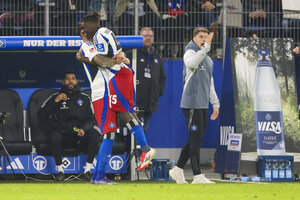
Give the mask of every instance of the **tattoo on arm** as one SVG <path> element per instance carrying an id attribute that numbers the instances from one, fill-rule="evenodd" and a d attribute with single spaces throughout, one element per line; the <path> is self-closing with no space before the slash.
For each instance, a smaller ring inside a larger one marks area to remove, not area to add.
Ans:
<path id="1" fill-rule="evenodd" d="M 93 62 L 96 63 L 98 66 L 103 67 L 110 67 L 116 64 L 115 60 L 111 58 L 98 54 L 95 57 L 94 55 Z"/>

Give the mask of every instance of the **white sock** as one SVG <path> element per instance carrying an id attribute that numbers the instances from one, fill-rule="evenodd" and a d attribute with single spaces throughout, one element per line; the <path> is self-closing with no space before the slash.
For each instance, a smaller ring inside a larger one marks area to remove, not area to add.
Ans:
<path id="1" fill-rule="evenodd" d="M 92 166 L 92 163 L 88 163 L 87 161 L 85 168 L 84 173 L 86 173 L 91 170 Z"/>
<path id="2" fill-rule="evenodd" d="M 57 166 L 58 172 L 60 172 L 64 173 L 64 172 L 62 164 Z"/>

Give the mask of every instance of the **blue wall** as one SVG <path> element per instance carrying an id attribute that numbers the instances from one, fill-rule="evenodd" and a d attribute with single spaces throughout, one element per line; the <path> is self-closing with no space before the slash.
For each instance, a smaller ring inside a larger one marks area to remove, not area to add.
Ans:
<path id="1" fill-rule="evenodd" d="M 186 142 L 188 135 L 185 119 L 182 111 L 179 106 L 182 92 L 183 84 L 182 78 L 183 64 L 183 60 L 170 60 L 164 61 L 164 65 L 167 77 L 165 90 L 163 96 L 159 100 L 159 110 L 154 113 L 146 136 L 149 143 L 152 147 L 161 148 L 180 148 Z M 201 147 L 208 148 L 215 148 L 217 143 L 217 139 L 219 131 L 218 120 L 213 121 L 209 120 L 206 133 Z M 215 61 L 214 75 L 216 91 L 219 97 L 221 93 L 222 64 L 221 61 Z M 24 103 L 24 108 L 27 109 L 29 100 L 32 94 L 37 88 L 18 88 L 16 89 Z M 76 69 L 76 73 L 81 77 L 84 77 L 84 71 Z M 53 89 L 61 84 L 56 82 L 55 84 L 47 83 L 46 86 L 53 85 Z M 60 78 L 61 73 L 57 73 L 57 78 Z M 210 115 L 212 112 L 212 108 L 210 108 Z M 45 79 L 49 80 L 49 76 Z"/>

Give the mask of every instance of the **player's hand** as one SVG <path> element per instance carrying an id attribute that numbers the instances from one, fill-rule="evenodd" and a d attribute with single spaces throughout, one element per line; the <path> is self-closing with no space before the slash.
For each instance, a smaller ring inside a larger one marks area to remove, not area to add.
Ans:
<path id="1" fill-rule="evenodd" d="M 61 101 L 61 100 L 65 100 L 66 102 L 67 98 L 67 95 L 65 93 L 61 93 L 55 98 L 55 102 L 57 103 Z"/>
<path id="2" fill-rule="evenodd" d="M 207 37 L 206 42 L 206 44 L 207 42 L 210 46 L 214 35 L 214 32 L 210 32 Z"/>
<path id="3" fill-rule="evenodd" d="M 219 113 L 219 108 L 214 107 L 213 110 L 213 112 L 210 118 L 212 120 L 214 120 L 218 117 Z"/>
<path id="4" fill-rule="evenodd" d="M 298 47 L 297 47 L 293 49 L 293 52 L 296 54 L 300 54 L 300 48 Z"/>
<path id="5" fill-rule="evenodd" d="M 84 130 L 79 128 L 78 130 L 78 134 L 77 135 L 81 137 L 83 137 L 85 135 L 85 131 Z"/>
<path id="6" fill-rule="evenodd" d="M 116 64 L 122 64 L 120 63 L 130 64 L 130 60 L 127 58 L 126 57 L 125 53 L 123 52 L 121 52 L 119 53 L 112 58 L 115 60 Z"/>
<path id="7" fill-rule="evenodd" d="M 79 62 L 83 62 L 83 55 L 81 51 L 79 50 L 76 54 L 76 58 Z"/>

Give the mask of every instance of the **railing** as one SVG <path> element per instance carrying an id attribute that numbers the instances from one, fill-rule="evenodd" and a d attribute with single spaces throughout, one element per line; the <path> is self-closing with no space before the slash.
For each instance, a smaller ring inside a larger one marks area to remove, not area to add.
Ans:
<path id="1" fill-rule="evenodd" d="M 54 36 L 58 35 L 67 36 L 71 36 L 78 35 L 77 31 L 77 27 L 82 17 L 95 9 L 103 14 L 101 26 L 105 26 L 111 29 L 118 35 L 134 35 L 137 29 L 139 30 L 145 26 L 153 28 L 155 35 L 155 47 L 164 58 L 178 58 L 182 57 L 185 45 L 192 37 L 192 31 L 195 26 L 203 26 L 209 28 L 212 22 L 217 22 L 219 33 L 217 39 L 213 42 L 213 46 L 211 54 L 213 58 L 221 59 L 224 40 L 224 36 L 229 37 L 252 37 L 253 33 L 260 37 L 286 37 L 293 38 L 296 46 L 300 41 L 300 4 L 299 0 L 224 0 L 224 2 L 220 0 L 139 0 L 46 0 L 0 0 L 0 36 L 18 36 L 47 35 Z M 289 7 L 287 6 L 292 2 L 299 2 Z M 137 15 L 138 23 L 134 20 Z"/>

